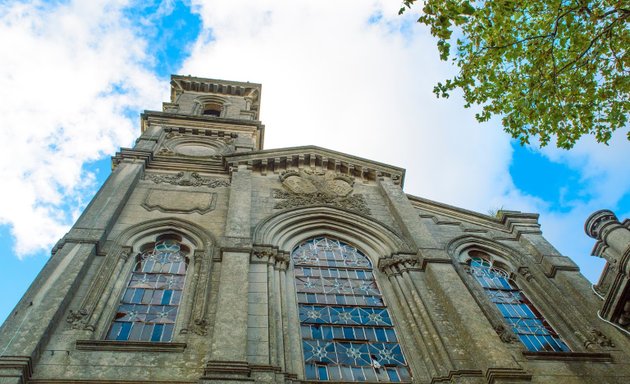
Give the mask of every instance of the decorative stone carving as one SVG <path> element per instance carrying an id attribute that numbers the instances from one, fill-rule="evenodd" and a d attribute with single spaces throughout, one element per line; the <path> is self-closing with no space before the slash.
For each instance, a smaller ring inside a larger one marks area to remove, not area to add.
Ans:
<path id="1" fill-rule="evenodd" d="M 285 199 L 274 206 L 275 209 L 283 209 L 317 205 L 325 205 L 355 211 L 363 214 L 370 215 L 371 213 L 363 196 L 358 194 L 346 197 L 333 196 L 317 192 L 312 194 L 293 194 L 285 191 L 275 190 L 273 196 L 275 199 Z"/>
<path id="2" fill-rule="evenodd" d="M 160 155 L 167 156 L 171 156 L 175 155 L 175 152 L 167 148 L 161 148 L 158 153 Z"/>
<path id="3" fill-rule="evenodd" d="M 415 270 L 420 269 L 421 265 L 421 259 L 416 255 L 395 255 L 395 256 L 383 258 L 379 259 L 378 264 L 378 268 L 383 272 L 388 273 L 388 272 L 392 273 L 396 270 L 401 271 Z"/>
<path id="4" fill-rule="evenodd" d="M 209 325 L 208 321 L 204 318 L 205 319 L 196 319 L 188 330 L 182 330 L 182 333 L 186 333 L 189 331 L 197 335 L 202 336 L 206 336 L 208 332 L 208 325 Z"/>
<path id="5" fill-rule="evenodd" d="M 518 341 L 518 338 L 511 332 L 502 324 L 500 324 L 494 327 L 495 332 L 499 335 L 499 336 L 502 341 L 506 343 L 514 343 Z"/>
<path id="6" fill-rule="evenodd" d="M 325 205 L 355 211 L 367 215 L 371 214 L 364 197 L 359 194 L 352 195 L 354 181 L 351 177 L 330 171 L 326 172 L 313 170 L 290 170 L 282 173 L 280 176 L 283 186 L 288 191 L 274 190 L 273 197 L 284 200 L 275 204 L 274 209 L 283 209 L 317 205 Z"/>
<path id="7" fill-rule="evenodd" d="M 535 279 L 528 267 L 520 267 L 518 270 L 519 275 L 523 276 L 525 279 L 525 280 L 529 282 Z"/>
<path id="8" fill-rule="evenodd" d="M 196 212 L 202 214 L 214 210 L 216 202 L 216 193 L 201 192 L 193 191 L 183 191 L 159 189 L 152 189 L 147 192 L 142 206 L 149 211 L 154 210 L 159 210 L 164 212 L 187 213 Z"/>
<path id="9" fill-rule="evenodd" d="M 594 347 L 605 348 L 614 348 L 615 344 L 605 335 L 602 332 L 595 328 L 591 328 L 586 336 L 579 332 L 574 332 L 583 342 L 584 347 L 588 349 L 593 349 Z"/>
<path id="10" fill-rule="evenodd" d="M 208 293 L 208 283 L 211 260 L 211 254 L 206 253 L 206 251 L 196 250 L 194 254 L 194 269 L 193 273 L 194 279 L 194 294 L 191 312 L 191 320 L 189 323 L 189 331 L 195 334 L 203 336 L 207 335 L 209 323 L 207 319 Z M 211 244 L 206 244 L 208 250 L 211 250 Z"/>
<path id="11" fill-rule="evenodd" d="M 71 310 L 65 321 L 70 324 L 72 329 L 85 329 L 86 324 L 87 320 L 87 317 L 89 313 L 87 310 L 83 308 L 77 311 Z"/>
<path id="12" fill-rule="evenodd" d="M 80 329 L 93 331 L 95 329 L 93 316 L 93 312 L 99 302 L 102 298 L 104 290 L 110 279 L 117 263 L 121 258 L 123 262 L 127 260 L 132 251 L 130 247 L 125 246 L 118 249 L 118 251 L 112 251 L 106 256 L 93 282 L 90 286 L 78 310 L 71 310 L 66 319 L 73 329 Z"/>
<path id="13" fill-rule="evenodd" d="M 170 131 L 172 132 L 168 132 L 166 136 L 166 139 L 172 139 L 176 137 L 181 137 L 182 135 L 178 132 Z"/>
<path id="14" fill-rule="evenodd" d="M 326 172 L 307 169 L 298 171 L 294 170 L 285 171 L 280 176 L 283 186 L 290 191 L 296 194 L 307 194 L 320 193 L 338 196 L 348 196 L 353 190 L 354 179 L 346 175 L 338 174 L 331 171 Z"/>
<path id="15" fill-rule="evenodd" d="M 255 247 L 251 253 L 258 259 L 266 260 L 270 264 L 272 264 L 282 269 L 287 267 L 289 263 L 289 256 L 282 252 L 279 252 L 275 249 L 268 247 Z"/>
<path id="16" fill-rule="evenodd" d="M 622 312 L 617 321 L 618 324 L 625 328 L 630 330 L 630 300 L 626 300 L 622 309 Z"/>
<path id="17" fill-rule="evenodd" d="M 202 186 L 206 186 L 210 188 L 223 187 L 230 187 L 230 181 L 226 179 L 214 178 L 203 178 L 196 172 L 189 173 L 187 172 L 179 172 L 175 175 L 163 174 L 146 174 L 145 179 L 152 180 L 155 184 L 165 183 L 173 185 L 186 186 L 192 186 L 197 187 Z"/>

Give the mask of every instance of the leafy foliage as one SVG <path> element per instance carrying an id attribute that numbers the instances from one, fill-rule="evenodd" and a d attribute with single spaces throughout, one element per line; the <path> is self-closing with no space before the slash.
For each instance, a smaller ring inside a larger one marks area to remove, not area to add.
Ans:
<path id="1" fill-rule="evenodd" d="M 593 134 L 598 142 L 608 143 L 615 129 L 627 128 L 630 89 L 628 48 L 630 44 L 629 20 L 630 16 L 630 3 L 626 0 L 478 0 L 422 0 L 423 12 L 417 21 L 430 27 L 432 35 L 438 38 L 437 46 L 442 60 L 452 60 L 460 72 L 453 78 L 437 84 L 433 90 L 438 97 L 448 97 L 450 92 L 458 88 L 462 89 L 467 107 L 477 103 L 483 110 L 475 116 L 479 122 L 487 121 L 492 115 L 501 115 L 504 129 L 523 144 L 529 143 L 530 138 L 537 136 L 544 147 L 555 135 L 558 147 L 570 149 L 583 134 Z M 417 0 L 404 0 L 400 13 L 406 12 Z"/>

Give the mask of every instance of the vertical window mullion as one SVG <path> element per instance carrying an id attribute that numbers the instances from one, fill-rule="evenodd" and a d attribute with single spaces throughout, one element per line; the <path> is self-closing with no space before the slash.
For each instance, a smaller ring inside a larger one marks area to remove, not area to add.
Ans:
<path id="1" fill-rule="evenodd" d="M 385 364 L 396 372 L 404 372 L 406 379 L 409 379 L 409 371 L 396 337 L 390 317 L 377 286 L 371 264 L 365 255 L 356 249 L 335 239 L 324 237 L 318 237 L 307 241 L 296 247 L 292 253 L 292 258 L 295 268 L 295 281 L 302 326 L 309 323 L 311 332 L 302 332 L 306 378 L 310 380 L 331 381 L 364 381 L 376 378 L 380 381 L 391 382 L 400 381 L 400 376 L 387 374 Z M 300 272 L 307 268 L 317 272 L 320 281 L 311 288 L 305 288 Z M 325 298 L 316 308 L 308 304 L 309 300 L 303 300 L 310 294 L 318 294 Z M 366 354 L 371 345 L 378 346 L 380 353 L 372 355 Z M 321 328 L 314 332 L 315 325 Z M 318 257 L 310 257 L 306 255 L 318 255 Z"/>
<path id="2" fill-rule="evenodd" d="M 487 297 L 492 301 L 503 316 L 506 322 L 518 337 L 528 350 L 539 351 L 569 351 L 568 347 L 563 343 L 557 334 L 546 322 L 542 316 L 516 285 L 511 282 L 506 271 L 492 266 L 490 262 L 480 257 L 476 256 L 470 259 L 469 265 L 471 273 L 482 287 Z"/>

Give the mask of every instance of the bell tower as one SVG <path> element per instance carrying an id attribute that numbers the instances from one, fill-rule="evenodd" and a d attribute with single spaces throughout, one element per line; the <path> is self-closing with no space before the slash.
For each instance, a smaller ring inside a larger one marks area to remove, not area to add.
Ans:
<path id="1" fill-rule="evenodd" d="M 0 329 L 0 384 L 228 384 L 261 383 L 279 384 L 354 383 L 557 384 L 630 383 L 629 221 L 619 222 L 611 211 L 599 211 L 589 218 L 586 231 L 598 240 L 594 253 L 608 259 L 605 275 L 593 290 L 577 266 L 544 239 L 537 214 L 502 210 L 497 218 L 404 193 L 405 169 L 316 146 L 263 149 L 264 127 L 259 120 L 261 89 L 259 84 L 173 75 L 170 100 L 161 111 L 146 111 L 141 115 L 140 135 L 132 148 L 122 148 L 112 159 L 112 173 L 76 222 L 53 248 L 51 258 Z"/>

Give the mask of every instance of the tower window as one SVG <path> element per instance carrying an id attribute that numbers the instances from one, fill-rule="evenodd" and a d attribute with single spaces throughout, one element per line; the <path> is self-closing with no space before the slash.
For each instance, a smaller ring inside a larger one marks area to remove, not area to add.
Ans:
<path id="1" fill-rule="evenodd" d="M 298 301 L 306 379 L 319 381 L 346 382 L 366 381 L 371 382 L 398 382 L 411 380 L 408 366 L 396 336 L 392 320 L 376 283 L 371 264 L 367 257 L 354 247 L 333 238 L 317 237 L 301 244 L 292 252 Z"/>
<path id="2" fill-rule="evenodd" d="M 116 314 L 106 338 L 110 340 L 123 340 L 167 342 L 172 340 L 175 323 L 181 299 L 186 273 L 188 248 L 181 243 L 181 238 L 175 235 L 165 235 L 158 238 L 155 243 L 146 244 L 137 258 L 129 282 L 121 300 Z"/>
<path id="3" fill-rule="evenodd" d="M 486 294 L 499 310 L 507 324 L 529 351 L 559 351 L 568 352 L 569 348 L 525 295 L 509 277 L 508 272 L 503 269 L 493 266 L 489 257 L 482 252 L 470 250 L 469 255 L 473 257 L 469 260 L 470 272 L 481 286 Z"/>
<path id="4" fill-rule="evenodd" d="M 207 103 L 203 105 L 202 114 L 208 116 L 213 116 L 220 117 L 223 106 L 222 104 L 214 102 L 210 102 L 212 103 Z"/>
<path id="5" fill-rule="evenodd" d="M 221 113 L 221 111 L 216 109 L 210 108 L 206 109 L 204 109 L 203 114 L 204 115 L 214 116 L 219 117 Z"/>

